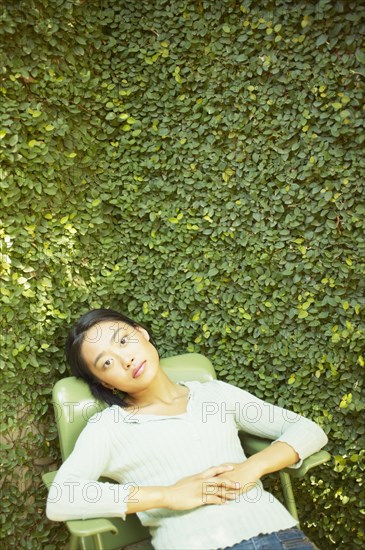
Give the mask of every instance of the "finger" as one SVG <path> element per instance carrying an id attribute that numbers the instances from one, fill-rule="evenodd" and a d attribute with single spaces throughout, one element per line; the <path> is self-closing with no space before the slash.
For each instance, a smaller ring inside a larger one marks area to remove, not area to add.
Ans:
<path id="1" fill-rule="evenodd" d="M 208 497 L 205 501 L 205 504 L 217 504 L 221 505 L 222 504 L 226 504 L 237 498 L 237 497 L 236 493 L 232 495 L 212 495 Z"/>
<path id="2" fill-rule="evenodd" d="M 204 485 L 210 487 L 221 487 L 233 490 L 239 490 L 240 488 L 240 483 L 224 478 L 209 478 L 204 481 Z"/>
<path id="3" fill-rule="evenodd" d="M 230 464 L 223 464 L 218 466 L 212 467 L 203 472 L 203 476 L 206 477 L 211 477 L 219 475 L 221 473 L 233 470 L 233 466 Z"/>
<path id="4" fill-rule="evenodd" d="M 223 497 L 230 500 L 236 499 L 239 494 L 241 494 L 235 491 L 234 492 L 230 491 L 225 491 L 222 496 Z"/>
<path id="5" fill-rule="evenodd" d="M 218 502 L 218 504 L 226 504 L 233 501 L 236 501 L 237 497 L 238 496 L 234 496 L 232 497 L 222 497 Z"/>

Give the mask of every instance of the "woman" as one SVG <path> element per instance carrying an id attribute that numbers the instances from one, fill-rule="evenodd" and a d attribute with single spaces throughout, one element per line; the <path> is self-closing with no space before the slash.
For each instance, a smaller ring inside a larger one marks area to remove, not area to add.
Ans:
<path id="1" fill-rule="evenodd" d="M 205 550 L 233 548 L 237 550 L 294 548 L 307 550 L 316 548 L 296 526 L 296 521 L 274 497 L 263 489 L 260 477 L 287 466 L 299 467 L 302 460 L 325 445 L 327 438 L 322 429 L 310 420 L 262 401 L 245 391 L 220 381 L 173 383 L 160 367 L 158 352 L 147 330 L 124 315 L 109 309 L 98 309 L 83 315 L 70 332 L 66 346 L 66 355 L 74 375 L 85 380 L 96 397 L 111 405 L 90 420 L 80 436 L 72 453 L 59 470 L 48 498 L 46 516 L 55 521 L 101 517 L 124 517 L 128 514 L 137 513 L 143 524 L 149 527 L 154 548 L 158 550 Z M 237 434 L 239 430 L 274 439 L 272 446 L 246 459 Z M 96 482 L 102 475 L 116 480 L 119 484 Z"/>

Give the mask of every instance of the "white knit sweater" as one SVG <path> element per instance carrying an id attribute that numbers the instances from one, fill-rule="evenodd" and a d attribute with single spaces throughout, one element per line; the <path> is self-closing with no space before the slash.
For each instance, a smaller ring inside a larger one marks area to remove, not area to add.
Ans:
<path id="1" fill-rule="evenodd" d="M 131 483 L 137 485 L 134 497 L 138 500 L 138 486 L 169 486 L 182 478 L 224 463 L 241 462 L 246 459 L 237 434 L 239 430 L 288 443 L 295 449 L 302 460 L 326 444 L 327 438 L 322 429 L 313 422 L 286 410 L 261 401 L 248 392 L 221 381 L 203 382 L 183 382 L 190 390 L 187 413 L 173 416 L 144 415 L 128 413 L 118 406 L 112 406 L 92 417 L 81 434 L 72 453 L 60 468 L 49 494 L 47 505 L 47 516 L 54 521 L 101 517 L 120 517 L 125 519 L 127 488 L 122 484 Z M 150 528 L 153 546 L 159 550 L 209 550 L 231 546 L 244 539 L 294 526 L 297 522 L 274 497 L 263 489 L 259 481 L 251 490 L 225 505 L 204 505 L 189 511 L 175 511 L 163 508 L 157 508 L 138 513 L 141 522 Z M 118 481 L 119 485 L 97 482 L 101 475 Z"/>

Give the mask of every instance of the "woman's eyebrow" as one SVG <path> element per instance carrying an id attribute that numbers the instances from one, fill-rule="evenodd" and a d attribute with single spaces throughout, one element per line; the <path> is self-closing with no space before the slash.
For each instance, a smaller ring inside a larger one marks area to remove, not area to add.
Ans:
<path id="1" fill-rule="evenodd" d="M 116 338 L 120 330 L 122 330 L 123 327 L 117 327 L 116 329 L 112 331 L 112 333 L 109 343 L 112 343 L 116 341 Z M 103 351 L 99 353 L 95 359 L 94 364 L 95 368 L 96 367 L 98 362 L 100 359 L 105 353 L 105 351 Z"/>

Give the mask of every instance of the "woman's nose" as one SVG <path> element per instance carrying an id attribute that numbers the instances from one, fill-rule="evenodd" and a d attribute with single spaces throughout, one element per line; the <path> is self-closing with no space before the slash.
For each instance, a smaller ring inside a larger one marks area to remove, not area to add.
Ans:
<path id="1" fill-rule="evenodd" d="M 134 357 L 132 356 L 121 356 L 120 359 L 122 366 L 127 370 L 129 370 L 133 365 L 134 361 Z"/>

